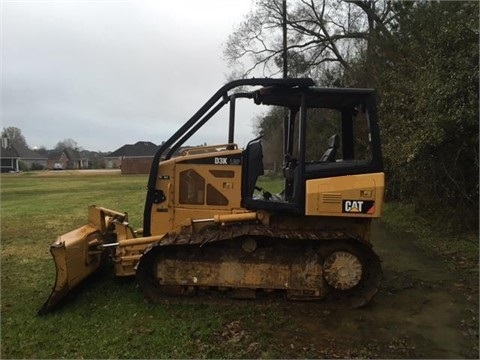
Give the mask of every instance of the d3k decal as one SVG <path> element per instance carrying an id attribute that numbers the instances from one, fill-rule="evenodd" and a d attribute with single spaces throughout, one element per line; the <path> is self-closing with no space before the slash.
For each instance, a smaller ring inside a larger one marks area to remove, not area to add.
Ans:
<path id="1" fill-rule="evenodd" d="M 373 214 L 375 211 L 375 203 L 374 201 L 352 200 L 343 200 L 342 205 L 342 212 L 345 213 L 354 213 Z"/>

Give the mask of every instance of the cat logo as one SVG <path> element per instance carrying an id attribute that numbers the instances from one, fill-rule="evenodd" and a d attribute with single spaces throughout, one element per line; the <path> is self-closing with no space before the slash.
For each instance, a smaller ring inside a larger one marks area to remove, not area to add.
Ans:
<path id="1" fill-rule="evenodd" d="M 227 158 L 225 157 L 215 157 L 214 162 L 217 165 L 227 165 Z"/>
<path id="2" fill-rule="evenodd" d="M 343 205 L 342 212 L 347 213 L 357 213 L 372 214 L 375 212 L 374 201 L 349 200 L 343 200 Z"/>

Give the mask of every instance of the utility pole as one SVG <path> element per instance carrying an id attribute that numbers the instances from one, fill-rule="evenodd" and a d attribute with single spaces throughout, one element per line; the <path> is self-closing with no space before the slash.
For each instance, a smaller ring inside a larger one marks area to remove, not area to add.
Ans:
<path id="1" fill-rule="evenodd" d="M 286 0 L 282 0 L 282 16 L 283 38 L 283 78 L 287 78 L 288 76 L 287 55 L 287 7 Z"/>
<path id="2" fill-rule="evenodd" d="M 287 48 L 287 7 L 286 0 L 282 0 L 282 19 L 283 41 L 283 78 L 288 78 L 287 53 L 288 55 Z M 290 138 L 292 129 L 291 122 L 289 114 L 289 110 L 285 107 L 283 117 L 283 154 L 286 155 L 289 151 L 289 144 L 288 139 Z M 288 165 L 285 163 L 286 159 L 284 158 L 284 162 L 283 166 Z M 287 186 L 287 183 L 284 184 Z"/>

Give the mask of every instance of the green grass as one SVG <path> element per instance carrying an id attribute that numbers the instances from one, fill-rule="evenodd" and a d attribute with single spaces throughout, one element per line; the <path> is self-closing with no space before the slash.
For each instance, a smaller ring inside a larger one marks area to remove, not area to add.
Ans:
<path id="1" fill-rule="evenodd" d="M 479 253 L 478 230 L 466 230 L 457 224 L 452 224 L 453 220 L 448 218 L 443 213 L 432 211 L 429 215 L 424 215 L 426 212 L 419 213 L 413 204 L 391 203 L 384 204 L 384 213 L 381 220 L 394 230 L 404 231 L 415 235 L 416 243 L 422 248 L 428 252 L 442 256 L 448 259 L 447 264 L 453 269 L 470 272 L 478 277 L 478 265 Z"/>
<path id="2" fill-rule="evenodd" d="M 87 175 L 65 172 L 39 172 L 1 175 L 1 358 L 266 358 L 305 358 L 362 356 L 361 349 L 368 346 L 375 351 L 375 357 L 389 357 L 389 339 L 381 343 L 384 348 L 375 350 L 375 333 L 354 331 L 358 339 L 364 339 L 360 348 L 350 344 L 349 338 L 335 332 L 336 325 L 331 327 L 333 338 L 310 331 L 313 323 L 332 323 L 350 321 L 359 313 L 327 311 L 309 304 L 271 300 L 245 301 L 210 299 L 168 299 L 159 304 L 147 304 L 132 279 L 116 279 L 109 272 L 101 273 L 78 287 L 58 310 L 39 318 L 36 313 L 48 296 L 55 280 L 55 268 L 48 249 L 56 237 L 87 222 L 87 207 L 93 204 L 128 213 L 132 228 L 141 227 L 147 176 L 128 176 L 116 174 Z M 408 207 L 391 204 L 386 207 L 384 220 L 401 228 L 408 226 L 423 238 L 427 229 Z M 281 191 L 283 185 L 275 176 L 267 175 L 262 177 L 260 186 L 273 193 Z M 469 236 L 463 240 L 459 235 L 465 253 L 478 253 L 478 243 Z M 432 231 L 426 238 L 432 249 L 439 243 Z M 349 350 L 343 353 L 334 345 L 337 340 Z M 439 242 L 448 245 L 448 238 Z"/>
<path id="3" fill-rule="evenodd" d="M 56 237 L 85 223 L 87 219 L 87 206 L 94 204 L 129 213 L 132 227 L 141 227 L 147 176 L 54 174 L 8 174 L 1 177 L 1 358 L 209 358 L 312 357 L 308 350 L 291 353 L 290 342 L 276 339 L 273 335 L 278 328 L 288 329 L 293 327 L 287 317 L 278 316 L 281 306 L 266 302 L 252 306 L 252 302 L 166 301 L 160 304 L 147 304 L 132 279 L 116 279 L 110 274 L 100 274 L 79 287 L 59 310 L 39 318 L 36 313 L 48 296 L 55 279 L 54 264 L 49 253 L 49 247 Z"/>
<path id="4" fill-rule="evenodd" d="M 281 192 L 284 188 L 284 178 L 280 174 L 270 173 L 259 177 L 256 184 L 258 187 L 262 188 L 266 191 L 270 192 L 272 194 L 277 194 Z"/>

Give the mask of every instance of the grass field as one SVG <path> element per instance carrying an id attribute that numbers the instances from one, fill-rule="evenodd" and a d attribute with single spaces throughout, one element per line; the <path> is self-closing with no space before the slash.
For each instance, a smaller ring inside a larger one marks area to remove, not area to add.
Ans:
<path id="1" fill-rule="evenodd" d="M 35 315 L 50 293 L 55 279 L 55 267 L 48 248 L 58 235 L 87 223 L 87 206 L 93 204 L 128 213 L 132 228 L 141 227 L 147 177 L 122 175 L 118 173 L 64 172 L 38 172 L 1 175 L 1 358 L 310 358 L 421 358 L 470 357 L 478 355 L 478 242 L 470 235 L 460 242 L 459 237 L 440 237 L 425 233 L 426 225 L 415 220 L 420 229 L 409 224 L 415 217 L 410 208 L 387 205 L 384 220 L 403 225 L 422 235 L 418 240 L 425 252 L 412 245 L 413 240 L 406 234 L 383 233 L 383 238 L 374 244 L 384 263 L 384 282 L 373 306 L 361 309 L 328 309 L 320 303 L 294 302 L 276 298 L 247 301 L 212 298 L 170 298 L 158 304 L 148 304 L 132 279 L 117 279 L 106 270 L 78 287 L 58 310 L 41 317 Z M 274 193 L 282 188 L 275 178 L 267 176 L 259 185 Z M 456 351 L 443 349 L 444 344 L 455 349 L 465 349 Z"/>
<path id="2" fill-rule="evenodd" d="M 282 312 L 282 305 L 267 302 L 253 306 L 251 302 L 171 301 L 153 305 L 146 303 L 132 280 L 119 281 L 108 273 L 86 282 L 59 310 L 39 318 L 36 313 L 48 296 L 55 279 L 55 268 L 48 249 L 58 235 L 84 224 L 87 219 L 87 206 L 94 204 L 129 213 L 132 227 L 141 227 L 147 176 L 124 176 L 116 174 L 84 175 L 45 172 L 41 173 L 7 174 L 1 177 L 1 358 L 200 358 L 311 357 L 315 355 L 307 349 L 293 351 L 291 340 L 276 337 L 279 328 L 295 330 L 288 316 L 279 316 Z"/>

